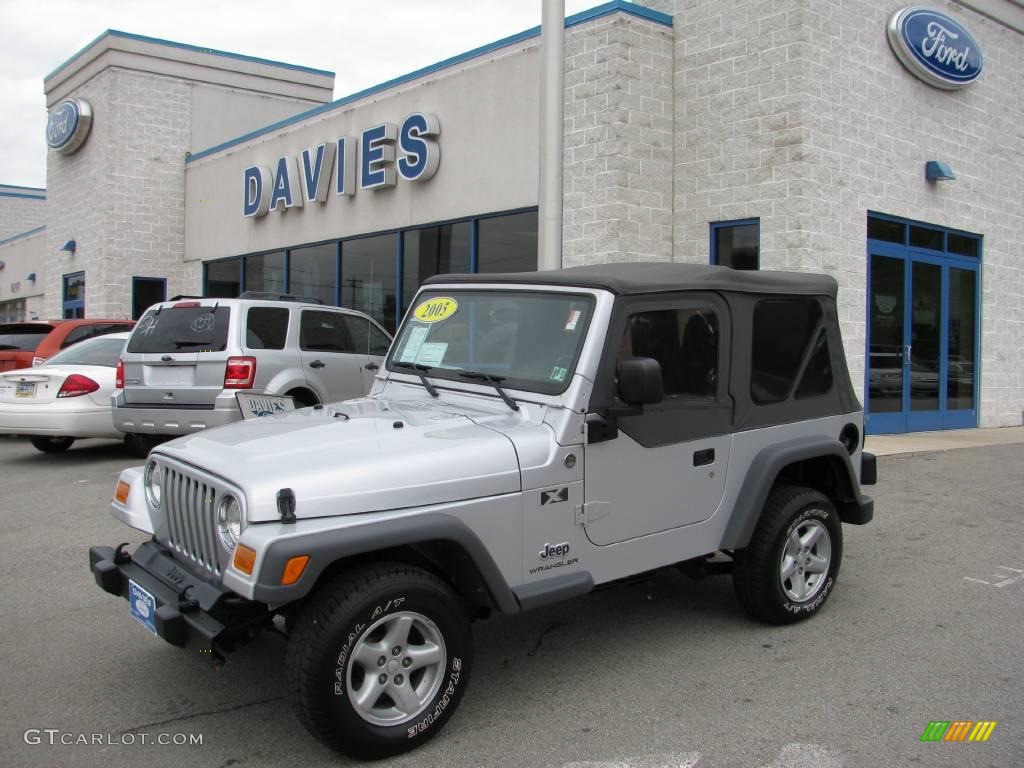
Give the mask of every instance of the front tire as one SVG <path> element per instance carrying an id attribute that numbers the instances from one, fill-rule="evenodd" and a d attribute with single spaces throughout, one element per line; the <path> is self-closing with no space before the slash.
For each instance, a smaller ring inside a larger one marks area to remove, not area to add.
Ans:
<path id="1" fill-rule="evenodd" d="M 827 497 L 815 490 L 797 486 L 778 486 L 771 491 L 748 547 L 737 552 L 733 573 L 734 588 L 740 603 L 749 614 L 764 622 L 781 625 L 806 619 L 818 612 L 827 600 L 836 583 L 842 556 L 842 530 L 837 511 Z"/>
<path id="2" fill-rule="evenodd" d="M 39 452 L 51 454 L 66 452 L 76 440 L 74 438 L 64 437 L 35 437 L 30 439 L 32 444 Z"/>
<path id="3" fill-rule="evenodd" d="M 435 575 L 405 564 L 383 564 L 344 573 L 322 585 L 299 612 L 290 638 L 286 657 L 290 698 L 298 717 L 313 735 L 339 752 L 358 759 L 380 758 L 415 749 L 436 734 L 456 709 L 468 681 L 473 650 L 467 615 L 450 587 Z"/>

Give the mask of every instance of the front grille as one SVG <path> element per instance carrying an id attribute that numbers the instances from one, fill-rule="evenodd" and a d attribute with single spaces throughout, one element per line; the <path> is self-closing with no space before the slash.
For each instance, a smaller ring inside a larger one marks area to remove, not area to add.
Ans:
<path id="1" fill-rule="evenodd" d="M 164 464 L 162 495 L 165 511 L 169 542 L 176 551 L 197 565 L 216 575 L 221 574 L 221 563 L 216 516 L 217 489 L 210 485 Z"/>

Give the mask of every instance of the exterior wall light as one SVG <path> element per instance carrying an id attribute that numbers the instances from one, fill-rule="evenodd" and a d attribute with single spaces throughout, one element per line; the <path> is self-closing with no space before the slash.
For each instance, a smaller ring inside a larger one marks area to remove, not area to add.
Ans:
<path id="1" fill-rule="evenodd" d="M 77 246 L 76 241 L 72 239 L 67 241 L 59 250 L 63 251 L 67 251 L 73 255 L 76 251 Z"/>
<path id="2" fill-rule="evenodd" d="M 950 166 L 946 163 L 935 160 L 931 160 L 926 162 L 925 168 L 926 180 L 931 181 L 936 181 L 955 180 L 956 176 Z"/>
<path id="3" fill-rule="evenodd" d="M 34 273 L 29 273 L 26 278 L 27 281 L 31 282 L 35 282 L 37 277 L 36 273 L 32 272 Z"/>

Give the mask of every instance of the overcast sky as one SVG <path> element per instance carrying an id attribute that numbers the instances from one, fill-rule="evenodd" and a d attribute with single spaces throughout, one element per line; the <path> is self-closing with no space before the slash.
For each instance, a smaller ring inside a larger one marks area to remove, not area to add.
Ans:
<path id="1" fill-rule="evenodd" d="M 368 3 L 351 0 L 131 0 L 0 0 L 0 69 L 4 98 L 0 128 L 0 183 L 45 187 L 46 148 L 44 139 L 46 113 L 43 78 L 104 31 L 112 29 L 335 71 L 335 99 L 539 24 L 542 0 L 386 0 Z M 567 15 L 601 4 L 601 0 L 565 0 Z"/>

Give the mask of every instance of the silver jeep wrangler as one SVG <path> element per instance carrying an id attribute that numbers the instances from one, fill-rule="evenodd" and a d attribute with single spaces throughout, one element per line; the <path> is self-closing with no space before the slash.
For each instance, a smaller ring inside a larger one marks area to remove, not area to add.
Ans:
<path id="1" fill-rule="evenodd" d="M 414 748 L 439 731 L 465 693 L 472 662 L 470 622 L 496 611 L 512 614 L 587 593 L 599 586 L 675 564 L 687 570 L 731 572 L 739 604 L 759 620 L 783 625 L 820 611 L 837 583 L 843 544 L 841 523 L 869 523 L 874 508 L 859 486 L 875 481 L 875 458 L 862 452 L 862 410 L 849 380 L 836 313 L 836 283 L 831 277 L 676 264 L 612 264 L 540 273 L 441 276 L 429 279 L 416 297 L 368 397 L 252 420 L 183 437 L 156 448 L 145 466 L 123 471 L 115 491 L 114 516 L 153 537 L 133 551 L 93 546 L 89 562 L 98 586 L 129 601 L 130 614 L 151 633 L 179 646 L 222 655 L 277 622 L 289 636 L 286 661 L 294 710 L 311 733 L 344 754 L 370 759 Z"/>

